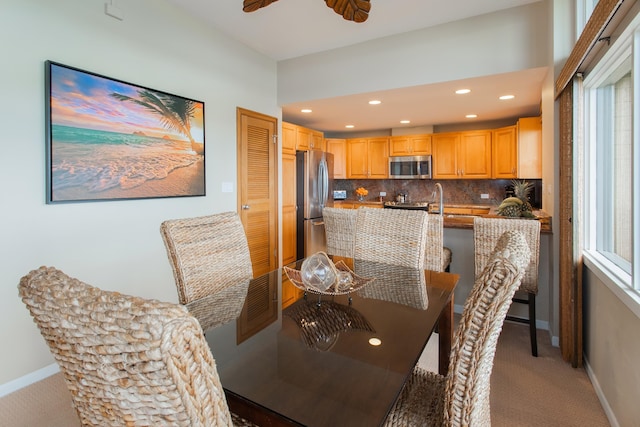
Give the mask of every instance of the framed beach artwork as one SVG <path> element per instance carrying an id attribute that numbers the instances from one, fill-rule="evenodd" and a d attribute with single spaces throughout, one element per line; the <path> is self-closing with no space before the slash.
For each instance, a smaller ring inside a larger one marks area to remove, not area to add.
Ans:
<path id="1" fill-rule="evenodd" d="M 205 172 L 204 103 L 199 101 L 132 84 L 50 61 L 45 62 L 46 85 L 47 191 L 47 203 L 199 196 L 205 196 Z"/>

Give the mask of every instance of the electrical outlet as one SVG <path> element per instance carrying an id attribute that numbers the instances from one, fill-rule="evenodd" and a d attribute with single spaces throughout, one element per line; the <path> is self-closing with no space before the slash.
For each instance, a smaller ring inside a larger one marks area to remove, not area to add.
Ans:
<path id="1" fill-rule="evenodd" d="M 378 194 L 382 197 L 385 197 L 386 196 L 386 192 L 380 192 L 380 194 Z"/>
<path id="2" fill-rule="evenodd" d="M 485 193 L 481 194 L 481 199 L 489 199 L 489 194 L 483 194 Z"/>

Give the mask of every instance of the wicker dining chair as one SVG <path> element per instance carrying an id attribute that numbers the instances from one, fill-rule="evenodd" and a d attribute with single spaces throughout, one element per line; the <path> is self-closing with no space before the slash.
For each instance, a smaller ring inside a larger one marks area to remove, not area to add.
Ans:
<path id="1" fill-rule="evenodd" d="M 356 210 L 352 209 L 345 209 L 339 208 L 327 207 L 323 209 L 323 219 L 325 224 L 326 244 L 326 254 L 353 258 L 354 254 L 354 247 L 356 220 Z"/>
<path id="2" fill-rule="evenodd" d="M 180 303 L 187 306 L 190 311 L 200 322 L 204 330 L 237 318 L 241 311 L 252 275 L 252 265 L 246 236 L 238 214 L 233 211 L 206 216 L 167 220 L 161 224 L 160 230 L 173 271 Z"/>
<path id="3" fill-rule="evenodd" d="M 490 381 L 497 341 L 513 296 L 521 281 L 530 256 L 530 251 L 523 234 L 517 231 L 509 231 L 501 237 L 483 271 L 476 280 L 470 294 L 466 300 L 451 350 L 448 374 L 444 376 L 416 367 L 387 418 L 385 426 L 439 426 L 460 427 L 465 426 L 490 427 Z"/>
<path id="4" fill-rule="evenodd" d="M 377 262 L 358 260 L 354 260 L 354 272 L 362 277 L 372 277 L 376 279 L 356 292 L 362 297 L 382 300 L 396 303 L 423 310 L 428 309 L 428 298 L 425 273 L 424 269 L 419 269 Z"/>
<path id="5" fill-rule="evenodd" d="M 67 386 L 71 393 L 73 405 L 83 426 L 220 426 L 253 426 L 250 422 L 230 413 L 214 360 L 199 324 L 184 306 L 105 291 L 77 280 L 52 267 L 41 267 L 25 275 L 19 282 L 19 293 L 60 367 Z"/>
<path id="6" fill-rule="evenodd" d="M 354 258 L 367 261 L 373 261 L 415 268 L 424 269 L 428 220 L 428 215 L 427 211 L 413 210 L 369 208 L 361 208 L 356 210 L 356 228 L 354 250 Z"/>
<path id="7" fill-rule="evenodd" d="M 536 220 L 524 219 L 486 218 L 476 217 L 474 222 L 475 275 L 479 275 L 483 270 L 492 248 L 503 233 L 509 230 L 518 230 L 523 232 L 530 248 L 531 254 L 530 262 L 518 291 L 527 293 L 527 299 L 515 297 L 514 302 L 528 305 L 528 320 L 520 317 L 507 316 L 508 320 L 529 324 L 531 352 L 536 358 L 538 354 L 537 347 L 536 308 L 535 304 L 538 291 L 538 278 L 540 231 L 540 222 Z"/>
<path id="8" fill-rule="evenodd" d="M 435 271 L 449 271 L 452 258 L 452 252 L 450 248 L 444 246 L 443 216 L 435 214 L 428 215 L 427 239 L 425 255 L 425 264 L 424 268 Z"/>

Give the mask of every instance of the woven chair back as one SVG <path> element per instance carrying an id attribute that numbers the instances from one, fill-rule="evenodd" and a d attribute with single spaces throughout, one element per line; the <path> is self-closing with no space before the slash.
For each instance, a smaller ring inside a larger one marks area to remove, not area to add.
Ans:
<path id="1" fill-rule="evenodd" d="M 355 233 L 356 225 L 356 215 L 357 211 L 353 209 L 346 209 L 327 207 L 323 209 L 323 219 L 325 224 L 326 244 L 326 254 L 353 258 L 354 254 Z"/>
<path id="2" fill-rule="evenodd" d="M 208 216 L 169 220 L 162 222 L 160 229 L 174 275 L 180 303 L 185 304 L 201 323 L 204 329 L 235 319 L 240 313 L 252 275 L 252 265 L 246 236 L 239 215 L 233 211 Z"/>
<path id="3" fill-rule="evenodd" d="M 502 235 L 489 256 L 482 273 L 478 276 L 470 293 L 465 302 L 461 319 L 456 331 L 450 357 L 449 372 L 446 379 L 445 408 L 444 418 L 446 426 L 490 426 L 490 380 L 498 337 L 500 333 L 514 294 L 519 286 L 530 259 L 530 250 L 523 233 L 519 231 L 508 231 Z"/>
<path id="4" fill-rule="evenodd" d="M 538 291 L 538 277 L 540 234 L 540 222 L 536 220 L 523 219 L 487 218 L 477 217 L 474 220 L 474 241 L 475 263 L 475 273 L 476 277 L 482 273 L 492 251 L 501 235 L 506 231 L 515 230 L 522 231 L 530 248 L 531 256 L 530 262 L 527 268 L 519 290 L 537 295 Z"/>
<path id="5" fill-rule="evenodd" d="M 425 264 L 424 268 L 435 271 L 444 271 L 444 251 L 443 247 L 444 243 L 443 220 L 442 215 L 428 215 L 427 237 L 425 255 Z"/>
<path id="6" fill-rule="evenodd" d="M 361 208 L 356 210 L 357 214 L 354 253 L 354 258 L 368 261 L 372 261 L 415 268 L 424 269 L 425 252 L 428 221 L 428 215 L 426 211 L 395 209 Z"/>
<path id="7" fill-rule="evenodd" d="M 55 268 L 42 267 L 21 278 L 19 292 L 61 369 L 82 425 L 90 426 L 231 426 L 231 417 L 213 358 L 198 322 L 183 306 L 151 300 L 100 290 L 68 276 Z"/>
<path id="8" fill-rule="evenodd" d="M 354 260 L 354 272 L 363 277 L 373 277 L 376 279 L 358 291 L 358 294 L 363 297 L 388 301 L 424 310 L 428 309 L 428 298 L 426 284 L 425 271 L 421 269 L 385 264 L 377 262 L 358 260 Z"/>

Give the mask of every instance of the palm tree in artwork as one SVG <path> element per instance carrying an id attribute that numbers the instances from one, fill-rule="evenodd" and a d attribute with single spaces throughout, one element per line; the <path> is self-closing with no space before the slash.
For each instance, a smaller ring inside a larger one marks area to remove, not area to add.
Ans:
<path id="1" fill-rule="evenodd" d="M 165 128 L 179 132 L 189 139 L 193 151 L 199 154 L 203 154 L 203 144 L 196 143 L 191 134 L 191 124 L 190 119 L 195 115 L 195 101 L 190 100 L 165 94 L 155 93 L 149 90 L 138 90 L 139 99 L 113 92 L 111 96 L 119 100 L 132 102 L 142 106 L 148 110 L 159 116 L 162 124 Z"/>

